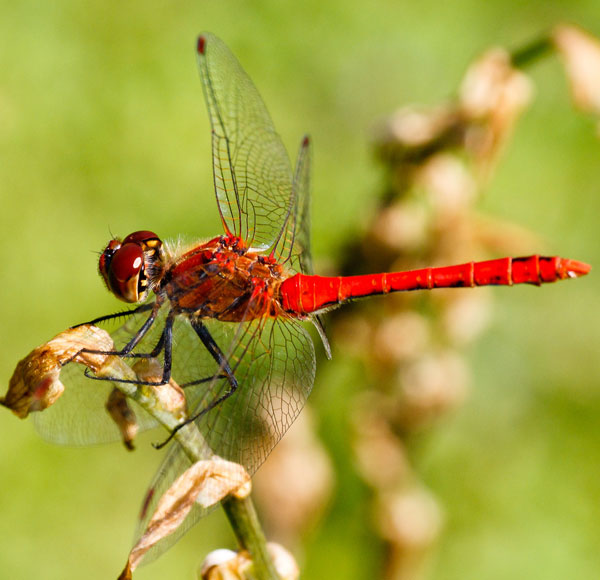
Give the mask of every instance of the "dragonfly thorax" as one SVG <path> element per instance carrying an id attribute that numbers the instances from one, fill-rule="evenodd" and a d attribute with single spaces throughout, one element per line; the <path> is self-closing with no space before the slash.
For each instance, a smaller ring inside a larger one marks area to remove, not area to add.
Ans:
<path id="1" fill-rule="evenodd" d="M 289 275 L 273 258 L 248 250 L 243 241 L 235 236 L 225 235 L 196 246 L 179 256 L 169 261 L 156 292 L 168 299 L 175 311 L 193 313 L 200 318 L 215 318 L 222 321 L 237 322 L 263 317 L 276 316 L 280 311 L 277 301 L 277 290 L 281 283 Z"/>
<path id="2" fill-rule="evenodd" d="M 111 240 L 101 255 L 99 262 L 99 270 L 109 290 L 119 299 L 129 303 L 134 303 L 144 301 L 149 291 L 157 284 L 164 270 L 164 253 L 161 239 L 152 231 L 136 231 L 122 240 L 116 239 Z"/>

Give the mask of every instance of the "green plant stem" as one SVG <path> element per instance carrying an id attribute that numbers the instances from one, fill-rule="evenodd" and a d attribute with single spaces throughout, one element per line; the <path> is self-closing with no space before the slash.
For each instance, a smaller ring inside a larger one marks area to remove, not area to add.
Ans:
<path id="1" fill-rule="evenodd" d="M 511 54 L 511 63 L 517 68 L 525 68 L 554 50 L 554 44 L 551 37 L 549 35 L 545 35 L 524 46 L 515 50 Z"/>
<path id="2" fill-rule="evenodd" d="M 253 577 L 257 580 L 279 580 L 279 576 L 275 569 L 271 558 L 267 551 L 266 539 L 261 527 L 255 508 L 250 496 L 240 499 L 230 496 L 221 502 L 227 516 L 238 541 L 241 547 L 249 552 L 253 562 Z"/>

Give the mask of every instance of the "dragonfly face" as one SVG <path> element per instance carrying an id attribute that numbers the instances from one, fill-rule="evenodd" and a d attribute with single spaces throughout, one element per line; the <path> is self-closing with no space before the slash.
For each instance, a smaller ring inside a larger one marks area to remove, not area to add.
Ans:
<path id="1" fill-rule="evenodd" d="M 122 241 L 118 239 L 111 240 L 101 255 L 99 262 L 99 270 L 109 290 L 119 299 L 129 303 L 135 303 L 144 301 L 150 291 L 161 278 L 164 267 L 164 253 L 162 247 L 162 242 L 154 232 L 148 231 L 138 231 L 129 235 Z"/>

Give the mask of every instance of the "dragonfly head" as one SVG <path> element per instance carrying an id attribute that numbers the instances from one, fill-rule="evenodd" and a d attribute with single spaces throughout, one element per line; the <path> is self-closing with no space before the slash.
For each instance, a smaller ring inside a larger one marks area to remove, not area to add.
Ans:
<path id="1" fill-rule="evenodd" d="M 136 231 L 122 240 L 116 239 L 111 240 L 101 255 L 99 262 L 99 271 L 109 290 L 119 299 L 129 303 L 142 302 L 147 296 L 149 291 L 160 278 L 164 265 L 164 253 L 162 247 L 162 242 L 156 234 L 150 231 Z"/>

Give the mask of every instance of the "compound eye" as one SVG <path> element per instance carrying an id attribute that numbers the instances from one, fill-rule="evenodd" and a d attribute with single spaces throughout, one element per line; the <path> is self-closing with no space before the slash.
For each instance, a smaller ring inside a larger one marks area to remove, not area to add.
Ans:
<path id="1" fill-rule="evenodd" d="M 105 274 L 101 266 L 101 271 L 109 288 L 117 298 L 130 303 L 138 302 L 144 298 L 146 293 L 141 284 L 142 280 L 145 280 L 144 271 L 144 253 L 141 247 L 135 243 L 126 243 L 118 248 L 111 257 L 110 261 L 106 260 L 104 264 Z M 109 251 L 108 247 L 103 256 Z"/>
<path id="2" fill-rule="evenodd" d="M 152 243 L 154 241 L 160 241 L 157 235 L 151 231 L 143 230 L 141 231 L 137 231 L 133 233 L 126 236 L 122 243 L 125 244 L 129 243 L 144 244 Z"/>
<path id="3" fill-rule="evenodd" d="M 116 252 L 121 246 L 121 242 L 117 239 L 112 239 L 109 243 L 103 252 L 100 256 L 99 263 L 99 271 L 106 283 L 110 291 L 110 286 L 108 280 L 110 265 L 114 256 Z"/>

